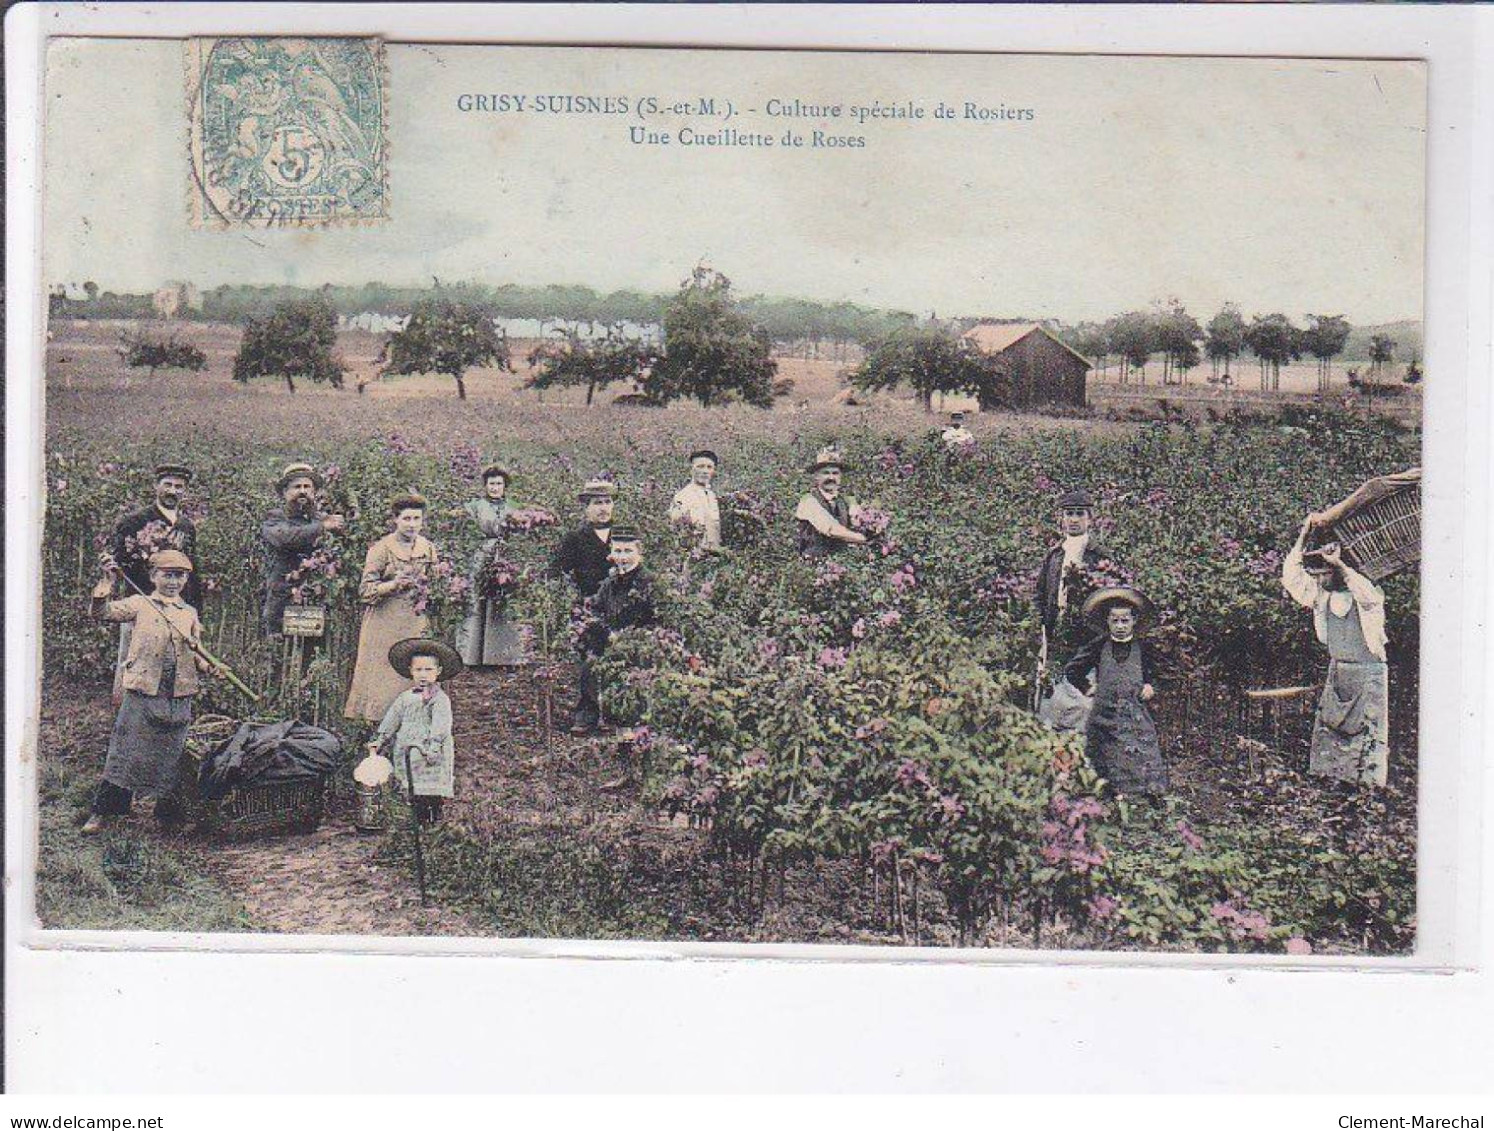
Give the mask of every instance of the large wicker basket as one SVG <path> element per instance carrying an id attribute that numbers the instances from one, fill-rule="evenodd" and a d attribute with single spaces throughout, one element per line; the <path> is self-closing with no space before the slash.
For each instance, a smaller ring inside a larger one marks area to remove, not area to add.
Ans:
<path id="1" fill-rule="evenodd" d="M 1324 513 L 1319 536 L 1313 540 L 1319 544 L 1332 540 L 1339 542 L 1343 559 L 1361 574 L 1377 582 L 1418 564 L 1421 556 L 1421 472 L 1418 467 L 1406 471 L 1370 480 L 1344 500 Z"/>
<path id="2" fill-rule="evenodd" d="M 185 816 L 200 828 L 224 836 L 251 836 L 269 832 L 310 831 L 317 827 L 325 812 L 326 780 L 322 778 L 235 788 L 218 800 L 205 800 L 199 795 L 197 785 L 201 762 L 212 749 L 232 736 L 238 728 L 238 722 L 225 716 L 205 715 L 194 721 L 188 733 L 180 791 Z"/>

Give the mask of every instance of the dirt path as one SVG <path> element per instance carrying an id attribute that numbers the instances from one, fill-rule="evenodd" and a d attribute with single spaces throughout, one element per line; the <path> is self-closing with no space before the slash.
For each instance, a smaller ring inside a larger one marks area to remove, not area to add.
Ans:
<path id="1" fill-rule="evenodd" d="M 243 903 L 256 929 L 274 933 L 473 936 L 487 933 L 476 923 L 452 908 L 421 907 L 414 879 L 404 868 L 377 860 L 381 838 L 360 834 L 342 819 L 333 817 L 309 834 L 272 837 L 234 843 L 202 845 L 197 854 L 204 867 Z"/>

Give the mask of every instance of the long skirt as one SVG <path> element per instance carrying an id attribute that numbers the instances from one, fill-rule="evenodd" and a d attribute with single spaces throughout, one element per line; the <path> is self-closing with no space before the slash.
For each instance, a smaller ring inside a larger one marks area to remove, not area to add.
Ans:
<path id="1" fill-rule="evenodd" d="M 103 779 L 110 784 L 139 796 L 160 797 L 169 794 L 178 782 L 187 733 L 192 718 L 193 696 L 151 695 L 126 689 L 111 733 Z"/>
<path id="2" fill-rule="evenodd" d="M 1331 660 L 1314 723 L 1310 746 L 1309 769 L 1312 773 L 1346 781 L 1384 786 L 1387 779 L 1389 750 L 1388 735 L 1388 669 L 1385 663 Z"/>
<path id="3" fill-rule="evenodd" d="M 409 687 L 409 679 L 399 673 L 388 663 L 388 652 L 392 645 L 406 638 L 426 636 L 429 620 L 422 614 L 415 614 L 411 600 L 403 595 L 396 595 L 365 609 L 361 623 L 358 649 L 353 676 L 343 717 L 379 723 L 394 699 Z"/>
<path id="4" fill-rule="evenodd" d="M 523 642 L 517 627 L 504 619 L 502 603 L 486 599 L 475 600 L 457 635 L 457 647 L 463 661 L 468 667 L 497 666 L 512 666 L 524 664 L 527 659 Z"/>

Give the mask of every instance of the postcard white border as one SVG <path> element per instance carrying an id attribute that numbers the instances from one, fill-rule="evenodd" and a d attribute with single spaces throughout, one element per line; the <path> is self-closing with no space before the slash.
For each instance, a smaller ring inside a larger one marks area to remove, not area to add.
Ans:
<path id="1" fill-rule="evenodd" d="M 1483 616 L 1488 557 L 1490 145 L 1475 167 L 1473 137 L 1490 138 L 1491 81 L 1475 86 L 1478 46 L 1494 46 L 1494 12 L 1473 9 L 1225 8 L 721 8 L 545 6 L 234 6 L 196 4 L 173 7 L 17 7 L 7 18 L 8 212 L 7 393 L 7 767 L 7 1060 L 23 1082 L 66 1087 L 68 1057 L 129 1031 L 130 1014 L 97 997 L 90 1016 L 81 987 L 115 986 L 123 997 L 149 988 L 176 1018 L 185 1001 L 218 1002 L 226 985 L 255 989 L 255 1014 L 279 997 L 289 1006 L 313 983 L 350 1022 L 367 1012 L 370 984 L 403 1001 L 412 983 L 428 984 L 429 995 L 406 1003 L 485 1033 L 475 1001 L 445 996 L 453 976 L 483 987 L 476 999 L 533 1002 L 572 999 L 573 982 L 606 983 L 590 1019 L 665 1022 L 673 1009 L 700 1014 L 700 986 L 712 986 L 738 1003 L 749 1033 L 787 988 L 809 986 L 816 1023 L 839 1032 L 866 1007 L 856 994 L 885 997 L 888 1013 L 861 1031 L 867 1039 L 899 1013 L 925 1014 L 899 991 L 921 982 L 941 987 L 940 1019 L 1000 1055 L 1047 1050 L 1030 1063 L 1041 1078 L 1056 1047 L 1075 1048 L 1071 1033 L 1023 1047 L 1006 1025 L 1069 1012 L 1045 995 L 1062 986 L 1095 1007 L 1151 1011 L 1170 1002 L 1225 1000 L 1247 978 L 1267 1010 L 1326 996 L 1346 981 L 1367 998 L 1420 998 L 1417 1013 L 1445 995 L 1427 988 L 1476 980 L 1481 987 L 1425 1014 L 1455 1028 L 1469 997 L 1488 1002 L 1488 880 L 1482 694 L 1489 684 Z M 34 740 L 33 674 L 39 664 L 35 566 L 26 523 L 39 521 L 39 500 L 29 486 L 40 479 L 39 403 L 31 380 L 40 370 L 40 295 L 37 246 L 40 54 L 43 34 L 185 35 L 285 31 L 379 35 L 390 41 L 549 43 L 1427 58 L 1429 70 L 1427 366 L 1442 376 L 1426 389 L 1426 500 L 1428 539 L 1423 611 L 1425 640 L 1459 640 L 1455 654 L 1424 648 L 1420 898 L 1423 942 L 1411 959 L 1350 960 L 1353 969 L 1287 975 L 1300 960 L 1122 954 L 544 941 L 156 935 L 95 932 L 16 932 L 32 922 L 34 764 L 19 756 Z M 805 1054 L 839 1073 L 823 1080 L 896 1083 L 863 1061 L 826 1046 Z M 717 1085 L 738 1075 L 688 1041 L 680 1049 Z M 640 1067 L 655 1061 L 644 1036 L 612 1046 L 611 1056 Z M 1314 1021 L 1346 1043 L 1368 1037 L 1348 1020 L 1357 1009 Z M 120 1065 L 94 1061 L 103 1085 L 145 1061 L 126 1044 Z M 432 1055 L 429 1079 L 453 1088 L 472 1081 Z M 488 1078 L 490 1085 L 569 1085 L 504 1070 Z M 1217 1084 L 1250 1078 L 1236 1051 L 1230 1068 L 1199 1077 Z M 1154 1075 L 1114 1033 L 1115 1064 Z M 1017 1015 L 979 1009 L 992 994 L 1024 1003 Z M 1191 1064 L 1216 1044 L 1205 1039 L 1169 1053 Z M 1426 1072 L 1457 1073 L 1460 1058 L 1425 1056 Z M 1320 1049 L 1281 1069 L 1288 1080 L 1327 1055 Z M 969 1078 L 1000 1086 L 1008 1070 L 982 1072 L 972 1060 Z M 41 1041 L 14 1041 L 50 1013 Z M 401 967 L 413 953 L 447 959 Z M 632 1002 L 609 1019 L 603 1001 Z M 1466 971 L 1454 978 L 1426 978 L 1433 969 Z M 1340 1064 L 1372 1081 L 1371 1066 Z M 188 1069 L 182 1083 L 213 1084 Z M 1080 1010 L 1076 1032 L 1096 1027 Z M 779 1031 L 783 1053 L 800 1042 Z"/>

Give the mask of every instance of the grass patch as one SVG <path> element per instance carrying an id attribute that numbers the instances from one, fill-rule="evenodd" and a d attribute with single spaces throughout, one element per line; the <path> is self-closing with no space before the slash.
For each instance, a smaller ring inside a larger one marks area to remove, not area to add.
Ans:
<path id="1" fill-rule="evenodd" d="M 39 804 L 40 818 L 36 905 L 42 926 L 52 929 L 83 929 L 216 932 L 255 930 L 243 906 L 203 870 L 193 857 L 133 819 L 120 821 L 98 837 L 83 837 L 78 830 L 89 807 L 99 768 L 78 752 L 71 755 L 65 732 L 47 743 L 40 756 Z"/>

